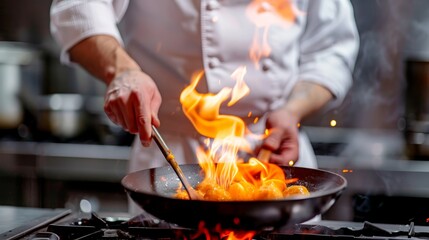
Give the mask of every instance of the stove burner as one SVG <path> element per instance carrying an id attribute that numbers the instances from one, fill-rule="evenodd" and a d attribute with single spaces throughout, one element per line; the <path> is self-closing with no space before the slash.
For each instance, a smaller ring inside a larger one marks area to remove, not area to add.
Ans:
<path id="1" fill-rule="evenodd" d="M 146 215 L 140 215 L 130 219 L 118 218 L 102 218 L 93 212 L 90 218 L 84 218 L 72 220 L 72 222 L 68 222 L 49 225 L 47 229 L 48 232 L 58 236 L 60 240 L 109 239 L 135 239 L 139 240 L 152 239 L 193 239 L 197 240 L 202 239 L 207 239 L 205 235 L 200 233 L 195 230 L 180 227 Z M 338 239 L 429 239 L 429 227 L 416 226 L 412 223 L 408 225 L 397 225 L 375 224 L 369 222 L 365 222 L 362 227 L 357 228 L 346 224 L 348 222 L 337 222 L 335 226 L 328 224 L 297 224 L 292 227 L 275 231 L 263 231 L 254 236 L 254 240 L 265 240 L 272 239 L 276 240 L 289 239 L 325 239 L 335 237 Z M 223 239 L 218 234 L 210 235 L 210 239 L 215 240 Z M 320 223 L 326 223 L 330 221 L 323 221 Z"/>
<path id="2" fill-rule="evenodd" d="M 305 235 L 304 239 L 324 239 L 332 237 L 335 237 L 339 239 L 429 239 L 429 232 L 415 232 L 415 228 L 413 223 L 411 223 L 406 231 L 397 229 L 393 231 L 388 230 L 369 222 L 364 222 L 363 228 L 355 229 L 350 227 L 332 228 L 321 225 L 315 225 L 299 224 L 290 229 L 280 232 L 268 233 L 269 237 L 264 239 L 303 239 L 302 236 Z"/>
<path id="3" fill-rule="evenodd" d="M 55 233 L 59 236 L 61 240 L 71 240 L 100 239 L 161 239 L 182 239 L 187 236 L 191 236 L 194 231 L 174 225 L 158 219 L 145 215 L 140 215 L 130 219 L 112 218 L 101 218 L 96 213 L 92 213 L 90 218 L 86 218 L 78 219 L 70 223 L 52 224 L 48 226 L 47 231 Z"/>

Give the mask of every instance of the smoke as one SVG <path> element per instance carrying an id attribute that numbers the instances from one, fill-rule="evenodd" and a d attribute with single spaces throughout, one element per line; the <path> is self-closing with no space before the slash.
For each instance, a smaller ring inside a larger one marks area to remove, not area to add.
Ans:
<path id="1" fill-rule="evenodd" d="M 377 0 L 356 0 L 352 2 L 354 9 L 356 21 L 360 37 L 360 49 L 354 72 L 354 84 L 346 101 L 347 105 L 342 108 L 348 112 L 346 121 L 350 121 L 350 125 L 354 127 L 371 128 L 392 128 L 396 127 L 396 121 L 402 115 L 403 109 L 403 83 L 402 52 L 403 52 L 409 16 L 410 0 L 399 0 L 395 1 Z"/>
<path id="2" fill-rule="evenodd" d="M 410 11 L 410 18 L 407 27 L 405 57 L 423 60 L 429 60 L 429 27 L 428 29 L 429 15 L 427 11 L 429 5 L 429 1 L 423 0 L 413 0 Z"/>
<path id="3" fill-rule="evenodd" d="M 405 62 L 407 58 L 419 56 L 429 61 L 429 15 L 427 11 L 429 7 L 429 1 L 425 0 L 351 0 L 353 6 L 360 39 L 360 49 L 353 74 L 354 82 L 350 91 L 340 108 L 328 113 L 328 120 L 333 119 L 337 120 L 339 129 L 332 131 L 332 139 L 326 140 L 328 142 L 342 143 L 337 149 L 329 148 L 329 154 L 352 159 L 362 156 L 368 161 L 359 163 L 363 165 L 368 164 L 376 165 L 388 158 L 402 159 L 407 158 L 405 150 L 406 144 L 404 129 L 404 122 L 406 107 L 407 80 L 405 74 Z M 326 124 L 326 120 L 322 124 Z"/>

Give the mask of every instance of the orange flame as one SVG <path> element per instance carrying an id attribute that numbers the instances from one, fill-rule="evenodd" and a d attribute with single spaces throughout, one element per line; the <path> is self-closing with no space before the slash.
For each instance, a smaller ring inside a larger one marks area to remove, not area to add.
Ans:
<path id="1" fill-rule="evenodd" d="M 286 179 L 283 169 L 276 165 L 268 163 L 269 154 L 260 154 L 259 158 L 250 158 L 247 163 L 237 157 L 239 151 L 251 152 L 249 144 L 244 137 L 245 133 L 253 134 L 247 129 L 243 120 L 236 116 L 220 114 L 221 105 L 229 99 L 226 106 L 230 107 L 249 94 L 250 90 L 244 81 L 244 77 L 247 71 L 245 66 L 241 66 L 231 74 L 231 78 L 235 80 L 235 85 L 231 88 L 225 87 L 216 94 L 209 93 L 205 94 L 197 92 L 196 88 L 204 73 L 202 71 L 194 75 L 190 85 L 183 90 L 180 97 L 183 111 L 198 132 L 207 138 L 204 142 L 206 148 L 197 149 L 197 156 L 199 163 L 205 174 L 205 178 L 196 188 L 204 199 L 215 200 L 239 200 L 276 199 L 291 195 L 308 195 L 309 193 L 306 187 L 297 185 L 288 186 L 299 179 Z M 249 53 L 250 58 L 259 69 L 259 60 L 263 57 L 269 56 L 271 49 L 268 43 L 268 33 L 271 25 L 289 26 L 295 19 L 295 10 L 290 0 L 253 0 L 248 6 L 246 10 L 247 15 L 256 27 L 253 41 Z M 242 232 L 225 231 L 219 228 L 214 231 L 221 234 L 222 239 L 235 240 L 245 240 L 252 239 L 256 231 Z M 203 223 L 198 226 L 198 231 L 195 237 L 202 236 L 211 239 L 210 233 Z M 176 197 L 188 198 L 187 193 L 180 188 Z M 253 137 L 261 139 L 271 134 L 267 129 L 262 135 Z M 247 118 L 253 117 L 252 111 L 248 111 Z M 237 218 L 233 222 L 238 225 L 241 219 Z M 255 116 L 253 122 L 258 123 L 259 117 Z M 294 161 L 290 161 L 289 166 L 294 165 Z M 262 29 L 262 40 L 259 35 Z"/>
<path id="2" fill-rule="evenodd" d="M 259 68 L 259 60 L 263 57 L 267 57 L 271 52 L 271 48 L 268 42 L 268 34 L 270 26 L 275 25 L 288 26 L 295 21 L 296 11 L 293 5 L 290 0 L 253 0 L 247 7 L 246 12 L 249 19 L 253 22 L 256 27 L 252 43 L 249 54 L 250 58 L 255 64 L 256 67 Z M 260 36 L 260 31 L 262 31 L 262 36 Z"/>
<path id="3" fill-rule="evenodd" d="M 229 99 L 226 107 L 230 107 L 249 94 L 250 90 L 244 80 L 245 75 L 247 70 L 245 66 L 241 66 L 231 74 L 231 78 L 236 82 L 232 88 L 226 87 L 222 89 L 216 94 L 209 93 L 203 94 L 196 91 L 196 87 L 203 76 L 203 71 L 193 75 L 190 85 L 183 90 L 180 97 L 183 111 L 198 132 L 207 138 L 204 142 L 206 151 L 203 147 L 197 150 L 197 156 L 199 163 L 205 174 L 205 178 L 196 188 L 204 199 L 215 200 L 236 200 L 277 199 L 292 195 L 308 195 L 309 193 L 306 187 L 297 185 L 288 186 L 299 179 L 286 179 L 283 169 L 276 165 L 268 163 L 269 154 L 260 154 L 259 159 L 251 157 L 247 163 L 237 157 L 239 151 L 251 152 L 249 144 L 245 139 L 245 133 L 250 133 L 242 119 L 236 116 L 220 114 L 220 107 Z M 253 0 L 246 10 L 249 17 L 256 27 L 254 38 L 249 54 L 257 69 L 261 57 L 267 57 L 271 51 L 267 38 L 270 25 L 276 24 L 286 26 L 295 20 L 294 10 L 290 0 Z M 252 231 L 246 232 L 234 232 L 217 229 L 216 232 L 221 233 L 222 239 L 235 240 L 243 240 L 252 239 L 256 232 Z M 199 226 L 197 235 L 203 235 L 210 239 L 210 234 L 203 224 Z M 189 198 L 184 190 L 179 189 L 176 196 L 180 198 Z M 262 135 L 253 137 L 262 139 L 271 133 L 267 130 Z M 259 116 L 254 116 L 254 123 L 259 122 Z M 259 34 L 261 28 L 263 30 L 262 43 Z M 238 225 L 241 219 L 237 218 L 233 221 Z M 253 113 L 249 111 L 247 117 L 251 118 Z M 294 161 L 290 161 L 289 166 L 294 165 Z"/>
<path id="4" fill-rule="evenodd" d="M 198 186 L 200 191 L 204 191 L 204 198 L 214 200 L 228 200 L 232 199 L 239 200 L 270 199 L 283 197 L 289 194 L 286 185 L 297 180 L 286 180 L 282 169 L 276 165 L 270 164 L 252 157 L 247 163 L 238 163 L 243 160 L 238 158 L 238 152 L 241 150 L 245 152 L 251 152 L 249 144 L 244 137 L 246 132 L 250 133 L 242 119 L 236 116 L 220 114 L 221 105 L 229 99 L 226 105 L 230 107 L 251 92 L 243 79 L 247 71 L 245 66 L 241 66 L 231 74 L 231 78 L 236 81 L 234 87 L 225 87 L 216 94 L 211 93 L 203 94 L 196 91 L 197 86 L 203 75 L 202 71 L 193 76 L 191 84 L 182 91 L 180 99 L 184 113 L 188 117 L 195 128 L 200 134 L 209 138 L 205 143 L 208 150 L 198 149 L 197 156 L 199 163 L 205 174 L 205 180 Z M 247 15 L 256 27 L 253 44 L 250 50 L 250 56 L 256 65 L 262 56 L 268 56 L 271 50 L 268 43 L 267 34 L 271 25 L 289 26 L 295 19 L 295 10 L 290 0 L 253 0 L 246 9 Z M 308 193 L 305 187 L 293 186 L 292 192 Z M 264 32 L 261 44 L 258 32 L 262 28 Z M 266 131 L 263 135 L 255 138 L 265 138 L 270 132 Z M 254 117 L 254 123 L 259 122 L 259 117 Z M 294 165 L 294 161 L 290 161 L 289 166 Z M 252 116 L 250 111 L 248 117 Z"/>
<path id="5" fill-rule="evenodd" d="M 201 221 L 197 229 L 197 232 L 190 236 L 190 239 L 201 239 L 203 236 L 207 240 L 223 239 L 228 240 L 250 240 L 256 235 L 256 231 L 237 231 L 223 230 L 219 228 L 214 231 L 217 233 L 211 232 L 206 228 L 204 223 L 202 222 Z"/>
<path id="6" fill-rule="evenodd" d="M 225 236 L 221 236 L 222 239 L 226 239 L 224 238 L 227 237 L 226 240 L 250 240 L 255 236 L 255 232 L 254 231 L 244 232 L 239 232 L 227 231 L 222 234 L 223 235 Z"/>
<path id="7" fill-rule="evenodd" d="M 245 127 L 244 121 L 237 117 L 229 115 L 220 115 L 219 110 L 221 105 L 226 99 L 230 97 L 231 93 L 241 94 L 241 98 L 245 93 L 240 92 L 240 88 L 243 91 L 248 91 L 248 87 L 243 83 L 238 81 L 233 91 L 231 88 L 223 88 L 218 94 L 201 94 L 197 92 L 195 88 L 203 75 L 203 71 L 199 73 L 193 76 L 192 83 L 181 92 L 180 100 L 184 113 L 191 121 L 194 126 L 201 134 L 210 138 L 219 138 L 224 139 L 231 135 L 238 137 L 244 135 Z M 239 97 L 234 96 L 228 105 L 230 106 L 237 101 Z"/>
<path id="8" fill-rule="evenodd" d="M 229 100 L 228 106 L 232 106 L 233 105 L 238 101 L 245 96 L 249 94 L 250 90 L 246 83 L 244 81 L 244 77 L 246 73 L 246 68 L 245 66 L 241 66 L 236 70 L 232 73 L 231 77 L 235 80 L 236 80 L 236 83 L 232 91 L 232 94 L 230 102 Z"/>
<path id="9" fill-rule="evenodd" d="M 189 86 L 185 88 L 181 94 L 180 99 L 184 113 L 190 120 L 199 133 L 214 140 L 208 153 L 200 150 L 197 154 L 201 167 L 205 170 L 207 178 L 216 179 L 221 186 L 226 187 L 232 182 L 238 170 L 236 165 L 238 149 L 250 149 L 247 142 L 243 138 L 246 129 L 244 121 L 238 117 L 230 115 L 222 115 L 219 113 L 221 104 L 231 97 L 228 106 L 232 105 L 249 93 L 249 89 L 243 79 L 247 68 L 241 67 L 234 72 L 232 76 L 236 81 L 234 88 L 224 88 L 216 94 L 204 94 L 198 93 L 195 88 L 203 75 L 203 71 L 193 76 L 192 82 Z M 215 168 L 213 163 L 222 163 Z"/>
<path id="10" fill-rule="evenodd" d="M 286 179 L 283 170 L 277 165 L 262 162 L 255 158 L 250 158 L 246 164 L 238 159 L 238 152 L 241 148 L 248 152 L 250 148 L 244 137 L 245 132 L 248 131 L 245 126 L 244 121 L 239 117 L 228 115 L 223 115 L 219 113 L 221 104 L 229 98 L 234 99 L 233 103 L 244 96 L 248 93 L 248 89 L 243 80 L 245 68 L 240 68 L 231 77 L 238 77 L 234 88 L 225 88 L 216 94 L 207 93 L 203 94 L 197 92 L 196 87 L 203 74 L 202 72 L 194 75 L 192 82 L 189 86 L 185 88 L 180 97 L 183 109 L 185 113 L 199 133 L 213 139 L 213 141 L 204 141 L 209 150 L 206 151 L 201 148 L 197 150 L 197 156 L 199 163 L 205 174 L 205 179 L 197 186 L 197 190 L 203 195 L 204 199 L 217 200 L 244 200 L 267 199 L 278 199 L 293 194 L 308 194 L 306 187 L 295 186 L 287 187 L 287 185 L 296 181 L 298 179 Z M 269 134 L 269 131 L 265 131 L 263 135 Z"/>

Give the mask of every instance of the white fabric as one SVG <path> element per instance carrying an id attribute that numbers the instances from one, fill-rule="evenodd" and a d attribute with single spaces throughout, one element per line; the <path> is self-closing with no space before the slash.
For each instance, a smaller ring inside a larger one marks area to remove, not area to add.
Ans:
<path id="1" fill-rule="evenodd" d="M 236 0 L 140 0 L 132 1 L 120 0 L 66 1 L 54 0 L 51 10 L 51 30 L 63 49 L 62 56 L 63 63 L 68 61 L 67 50 L 85 37 L 98 34 L 108 34 L 123 42 L 128 52 L 157 83 L 164 101 L 159 112 L 161 123 L 160 131 L 180 163 L 195 163 L 194 150 L 201 140 L 192 126 L 182 113 L 179 96 L 184 87 L 189 84 L 193 72 L 204 69 L 206 79 L 200 83 L 199 90 L 203 92 L 207 91 L 216 93 L 225 86 L 231 86 L 235 83 L 229 76 L 239 66 L 246 65 L 247 69 L 245 80 L 252 92 L 232 108 L 222 107 L 221 113 L 237 115 L 243 118 L 251 131 L 255 133 L 262 133 L 265 127 L 264 122 L 266 113 L 285 104 L 292 88 L 299 81 L 310 81 L 319 83 L 331 91 L 336 99 L 332 102 L 331 107 L 335 106 L 341 102 L 352 83 L 351 74 L 358 48 L 358 37 L 351 5 L 348 0 L 292 0 L 298 15 L 293 23 L 286 25 L 279 24 L 271 27 L 268 34 L 268 40 L 272 50 L 270 56 L 262 58 L 259 63 L 261 68 L 257 69 L 249 58 L 249 51 L 256 28 L 247 17 L 245 11 L 250 1 Z M 133 148 L 130 171 L 152 167 L 156 167 L 167 164 L 154 144 L 149 148 L 143 149 L 137 138 Z M 315 157 L 307 138 L 301 133 L 300 140 L 300 158 L 297 166 L 316 167 Z M 120 35 L 116 25 L 123 14 Z M 260 117 L 260 122 L 253 124 L 254 117 Z M 250 111 L 253 117 L 247 117 Z M 123 13 L 127 6 L 127 12 Z"/>
<path id="2" fill-rule="evenodd" d="M 68 50 L 80 41 L 90 36 L 101 34 L 113 36 L 121 43 L 123 43 L 116 25 L 123 16 L 128 5 L 128 0 L 74 0 L 68 1 L 54 0 L 52 4 L 50 12 L 51 18 L 50 28 L 53 35 L 62 48 L 61 55 L 61 61 L 64 63 L 69 63 Z"/>

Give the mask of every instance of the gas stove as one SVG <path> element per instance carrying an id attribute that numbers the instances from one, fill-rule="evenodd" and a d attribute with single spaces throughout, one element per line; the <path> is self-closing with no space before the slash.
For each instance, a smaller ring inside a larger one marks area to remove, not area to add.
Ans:
<path id="1" fill-rule="evenodd" d="M 208 233 L 207 231 L 185 228 L 154 218 L 146 213 L 132 218 L 120 217 L 100 217 L 97 213 L 93 213 L 86 217 L 76 217 L 72 215 L 61 221 L 55 222 L 50 224 L 45 228 L 24 238 L 26 240 L 38 240 L 42 239 L 57 240 L 67 240 L 104 239 L 108 240 L 129 239 L 143 240 L 150 239 L 209 239 L 214 240 L 227 238 L 218 233 Z M 359 222 L 327 221 L 323 220 L 315 222 L 295 225 L 290 227 L 273 231 L 261 231 L 254 234 L 250 239 L 260 240 L 273 239 L 329 239 L 333 238 L 342 239 L 429 239 L 429 227 L 425 226 L 415 226 L 412 222 L 406 225 L 386 224 L 378 224 L 367 222 Z"/>

